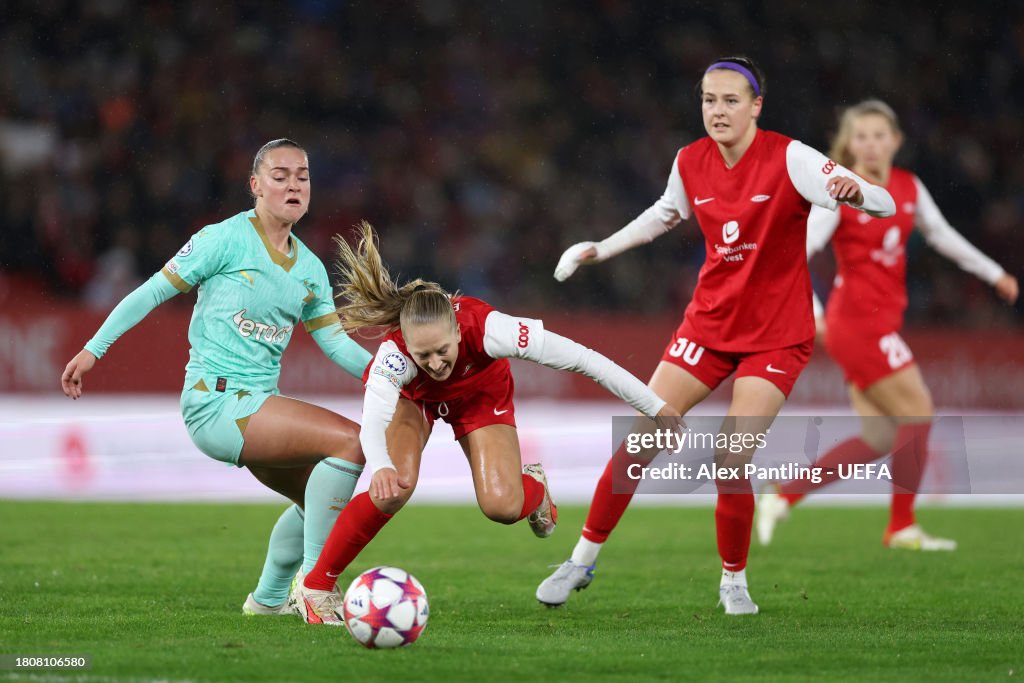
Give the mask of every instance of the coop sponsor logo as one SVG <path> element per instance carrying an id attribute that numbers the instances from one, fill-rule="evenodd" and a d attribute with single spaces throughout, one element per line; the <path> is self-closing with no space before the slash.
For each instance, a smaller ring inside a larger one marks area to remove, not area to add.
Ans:
<path id="1" fill-rule="evenodd" d="M 530 330 L 529 326 L 519 321 L 518 326 L 519 337 L 518 335 L 517 346 L 520 348 L 526 348 L 529 344 L 529 338 Z"/>
<path id="2" fill-rule="evenodd" d="M 279 327 L 245 318 L 246 309 L 242 309 L 232 317 L 240 335 L 246 338 L 253 338 L 258 341 L 262 341 L 279 344 L 283 343 L 288 339 L 293 326 Z"/>

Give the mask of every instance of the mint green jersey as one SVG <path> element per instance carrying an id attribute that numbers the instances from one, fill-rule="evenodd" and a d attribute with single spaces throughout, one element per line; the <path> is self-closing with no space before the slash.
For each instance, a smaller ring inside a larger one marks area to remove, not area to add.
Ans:
<path id="1" fill-rule="evenodd" d="M 190 359 L 186 367 L 186 383 L 212 378 L 230 379 L 232 385 L 267 390 L 276 388 L 280 372 L 280 358 L 290 339 L 295 326 L 302 323 L 308 332 L 339 323 L 327 272 L 321 260 L 293 234 L 291 238 L 292 252 L 288 255 L 278 252 L 270 243 L 254 211 L 249 210 L 216 224 L 203 227 L 160 271 L 174 287 L 183 292 L 199 287 L 198 296 L 189 328 Z"/>

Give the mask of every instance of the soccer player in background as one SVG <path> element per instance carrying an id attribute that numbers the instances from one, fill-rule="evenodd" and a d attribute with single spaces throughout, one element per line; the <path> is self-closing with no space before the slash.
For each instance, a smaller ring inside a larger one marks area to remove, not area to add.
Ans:
<path id="1" fill-rule="evenodd" d="M 505 315 L 479 299 L 446 293 L 438 284 L 417 279 L 398 287 L 381 261 L 372 228 L 364 222 L 356 250 L 339 237 L 342 306 L 338 309 L 346 332 L 377 326 L 386 334 L 364 378 L 366 385 L 360 439 L 372 477 L 369 490 L 356 496 L 340 514 L 315 567 L 297 584 L 291 601 L 308 623 L 340 625 L 341 596 L 334 590 L 338 576 L 414 493 L 422 452 L 437 418 L 449 423 L 470 464 L 479 507 L 489 519 L 508 525 L 526 518 L 537 537 L 549 537 L 557 522 L 557 509 L 551 501 L 544 471 L 539 464 L 522 466 L 513 399 L 514 386 L 508 358 L 519 358 L 587 375 L 646 416 L 679 416 L 644 383 L 600 354 L 545 329 L 541 320 Z"/>
<path id="2" fill-rule="evenodd" d="M 263 484 L 293 501 L 274 526 L 262 575 L 242 607 L 250 615 L 288 614 L 287 599 L 290 583 L 303 561 L 311 569 L 337 515 L 351 496 L 364 464 L 356 423 L 321 407 L 279 395 L 280 359 L 296 325 L 301 323 L 328 357 L 350 375 L 359 378 L 372 356 L 342 332 L 324 264 L 293 233 L 294 226 L 307 212 L 310 199 L 310 173 L 306 152 L 292 140 L 280 139 L 266 143 L 255 156 L 249 183 L 256 207 L 202 229 L 157 273 L 118 304 L 93 337 L 68 364 L 61 379 L 64 393 L 75 400 L 82 395 L 82 378 L 115 341 L 160 304 L 178 294 L 200 287 L 189 329 L 190 355 L 181 400 L 182 414 L 192 440 L 203 453 L 219 461 L 246 468 Z"/>
<path id="3" fill-rule="evenodd" d="M 955 550 L 956 541 L 930 536 L 915 521 L 914 500 L 926 466 L 928 436 L 934 410 L 931 397 L 911 350 L 899 334 L 908 300 L 906 284 L 906 245 L 915 226 L 934 249 L 993 287 L 1000 297 L 1011 304 L 1018 298 L 1018 280 L 968 242 L 947 222 L 918 176 L 892 164 L 903 139 L 895 112 L 885 103 L 870 99 L 845 110 L 831 152 L 835 159 L 888 190 L 897 204 L 896 216 L 875 219 L 842 206 L 836 212 L 815 207 L 809 216 L 807 250 L 809 259 L 831 240 L 838 270 L 823 318 L 820 303 L 815 299 L 815 315 L 828 352 L 844 371 L 853 408 L 862 418 L 862 434 L 837 445 L 816 462 L 816 466 L 835 469 L 838 465 L 868 463 L 892 451 L 894 488 L 888 525 L 882 537 L 887 547 L 917 550 Z M 837 474 L 825 475 L 820 484 L 793 481 L 760 496 L 757 513 L 758 536 L 762 544 L 770 544 L 776 525 L 803 496 L 839 478 Z"/>
<path id="4" fill-rule="evenodd" d="M 805 254 L 806 220 L 812 204 L 832 209 L 841 203 L 876 216 L 892 216 L 896 209 L 889 194 L 800 142 L 756 126 L 764 102 L 765 80 L 759 69 L 747 58 L 724 58 L 708 66 L 699 87 L 704 127 L 709 134 L 677 152 L 663 197 L 630 223 L 599 243 L 585 242 L 571 246 L 560 260 L 554 276 L 563 281 L 582 264 L 596 264 L 664 234 L 693 213 L 704 236 L 707 254 L 694 294 L 648 385 L 684 416 L 732 373 L 736 375 L 725 431 L 763 434 L 779 411 L 811 353 L 814 335 L 811 286 Z M 630 502 L 637 482 L 620 476 L 630 463 L 650 458 L 630 458 L 623 444 L 610 460 L 597 486 L 582 534 L 570 558 L 537 587 L 536 598 L 552 607 L 566 602 L 572 590 L 585 588 L 592 580 L 598 554 Z M 718 548 L 723 567 L 719 596 L 727 615 L 756 614 L 759 609 L 750 597 L 745 574 L 755 502 L 749 481 L 716 482 L 719 491 L 715 513 Z M 753 447 L 738 454 L 717 451 L 716 462 L 740 466 L 751 459 Z"/>

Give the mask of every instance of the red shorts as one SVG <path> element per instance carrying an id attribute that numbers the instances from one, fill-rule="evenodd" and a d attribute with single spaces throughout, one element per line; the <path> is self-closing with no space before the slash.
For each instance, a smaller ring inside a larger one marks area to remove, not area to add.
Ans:
<path id="1" fill-rule="evenodd" d="M 853 325 L 835 324 L 829 320 L 825 342 L 826 348 L 829 354 L 842 369 L 847 380 L 862 391 L 880 380 L 915 363 L 913 353 L 897 331 L 881 332 L 872 332 Z"/>
<path id="2" fill-rule="evenodd" d="M 497 424 L 515 427 L 515 408 L 513 403 L 514 385 L 511 373 L 506 374 L 472 392 L 451 400 L 443 401 L 417 400 L 416 402 L 431 428 L 435 420 L 440 419 L 452 426 L 456 440 L 479 428 Z"/>
<path id="3" fill-rule="evenodd" d="M 667 347 L 661 360 L 677 365 L 687 371 L 712 390 L 733 373 L 738 378 L 746 376 L 762 377 L 776 386 L 788 397 L 798 377 L 809 361 L 813 347 L 813 339 L 784 348 L 754 352 L 725 352 L 703 347 L 678 335 L 678 331 Z"/>

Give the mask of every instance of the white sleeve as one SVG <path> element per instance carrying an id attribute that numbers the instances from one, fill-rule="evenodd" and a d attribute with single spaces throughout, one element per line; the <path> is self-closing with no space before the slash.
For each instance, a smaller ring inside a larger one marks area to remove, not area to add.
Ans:
<path id="1" fill-rule="evenodd" d="M 595 245 L 598 261 L 603 261 L 641 244 L 646 244 L 675 227 L 681 220 L 689 217 L 690 211 L 689 202 L 678 169 L 678 152 L 672 166 L 665 191 L 656 202 L 623 228 Z"/>
<path id="2" fill-rule="evenodd" d="M 1004 269 L 974 246 L 951 226 L 942 214 L 928 191 L 920 180 L 915 176 L 915 183 L 917 190 L 917 203 L 915 223 L 931 247 L 944 256 L 953 261 L 963 270 L 973 274 L 990 285 L 994 285 L 997 280 L 1005 274 Z"/>
<path id="3" fill-rule="evenodd" d="M 386 441 L 386 431 L 393 418 L 402 387 L 411 382 L 418 372 L 414 363 L 402 353 L 393 341 L 385 341 L 380 347 L 372 363 L 366 384 L 360 433 L 360 442 L 367 465 L 371 473 L 383 468 L 395 469 L 388 452 Z"/>
<path id="4" fill-rule="evenodd" d="M 653 417 L 667 404 L 639 379 L 601 354 L 560 335 L 544 330 L 542 321 L 533 319 L 512 317 L 492 310 L 485 322 L 484 351 L 493 358 L 518 358 L 533 361 L 551 368 L 576 372 L 589 377 L 644 415 Z"/>
<path id="5" fill-rule="evenodd" d="M 812 206 L 807 222 L 807 258 L 809 259 L 824 249 L 831 239 L 840 222 L 840 215 L 838 211 L 828 209 L 818 206 Z"/>
<path id="6" fill-rule="evenodd" d="M 833 210 L 838 206 L 838 202 L 830 196 L 826 188 L 828 180 L 833 177 L 849 177 L 857 182 L 864 197 L 863 205 L 854 207 L 876 217 L 886 217 L 894 215 L 896 210 L 895 203 L 890 194 L 884 188 L 871 184 L 848 169 L 829 159 L 816 150 L 794 139 L 788 146 L 786 153 L 787 169 L 792 183 L 799 193 L 812 204 Z"/>
<path id="7" fill-rule="evenodd" d="M 807 223 L 807 257 L 809 261 L 814 255 L 823 250 L 830 240 L 840 222 L 840 215 L 838 211 L 827 209 L 816 205 L 811 208 Z M 816 293 L 812 293 L 812 302 L 815 319 L 824 316 L 824 308 Z"/>

